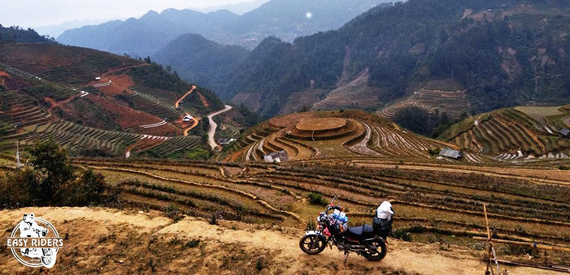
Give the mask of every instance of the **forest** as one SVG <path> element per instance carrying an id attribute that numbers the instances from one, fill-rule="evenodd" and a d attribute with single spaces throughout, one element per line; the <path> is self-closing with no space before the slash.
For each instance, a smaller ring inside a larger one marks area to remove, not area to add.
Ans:
<path id="1" fill-rule="evenodd" d="M 260 115 L 266 118 L 278 114 L 291 94 L 309 89 L 334 90 L 344 74 L 351 80 L 367 68 L 370 75 L 368 86 L 374 87 L 377 96 L 388 102 L 410 95 L 417 89 L 434 80 L 453 80 L 468 90 L 468 99 L 472 104 L 472 111 L 479 112 L 531 102 L 547 102 L 569 101 L 569 80 L 560 76 L 568 74 L 570 60 L 567 54 L 570 43 L 565 34 L 570 24 L 564 15 L 570 10 L 570 3 L 563 1 L 516 0 L 492 1 L 411 0 L 403 3 L 381 5 L 359 16 L 338 30 L 318 33 L 314 35 L 298 38 L 291 44 L 274 37 L 267 38 L 255 48 L 241 64 L 237 66 L 231 78 L 225 81 L 225 87 L 219 91 L 222 99 L 231 100 L 238 92 L 260 93 Z M 471 11 L 472 16 L 463 17 L 466 11 Z M 342 60 L 348 60 L 347 67 Z M 448 87 L 438 87 L 443 90 Z"/>
<path id="2" fill-rule="evenodd" d="M 5 27 L 0 24 L 0 42 L 6 42 L 29 43 L 57 43 L 54 38 L 51 38 L 39 35 L 37 32 L 32 29 L 28 28 L 27 30 L 16 26 L 9 27 Z"/>

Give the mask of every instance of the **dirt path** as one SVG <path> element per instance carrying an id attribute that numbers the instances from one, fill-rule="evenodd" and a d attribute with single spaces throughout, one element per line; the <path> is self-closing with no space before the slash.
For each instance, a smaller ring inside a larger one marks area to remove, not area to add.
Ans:
<path id="1" fill-rule="evenodd" d="M 192 118 L 193 122 L 193 123 L 190 127 L 186 128 L 185 128 L 183 132 L 184 136 L 188 136 L 188 132 L 193 129 L 197 126 L 199 122 L 200 121 L 195 118 Z"/>
<path id="2" fill-rule="evenodd" d="M 102 75 L 101 74 L 101 78 L 104 78 L 109 75 L 117 72 L 133 68 L 149 66 L 150 65 L 146 63 L 142 63 L 142 64 L 135 65 L 126 67 L 118 68 L 107 72 Z"/>
<path id="3" fill-rule="evenodd" d="M 217 127 L 217 123 L 214 122 L 213 117 L 225 112 L 226 112 L 232 109 L 232 106 L 226 105 L 225 104 L 225 108 L 222 110 L 212 113 L 208 115 L 209 122 L 208 137 L 208 143 L 212 149 L 213 150 L 214 150 L 220 146 L 214 141 L 215 134 Z"/>
<path id="4" fill-rule="evenodd" d="M 194 87 L 193 85 L 190 91 L 189 91 L 185 94 L 177 101 L 175 103 L 175 108 L 179 108 L 179 104 L 182 100 L 193 92 L 196 88 L 195 84 Z"/>
<path id="5" fill-rule="evenodd" d="M 73 95 L 66 99 L 61 101 L 56 101 L 53 99 L 49 97 L 44 97 L 44 100 L 49 103 L 51 104 L 47 112 L 51 115 L 51 112 L 57 107 L 64 108 L 64 104 L 68 103 L 74 99 L 83 95 L 83 93 L 81 93 Z"/>
<path id="6" fill-rule="evenodd" d="M 462 275 L 483 274 L 486 266 L 479 262 L 482 252 L 476 252 L 453 246 L 447 251 L 441 250 L 439 244 L 425 244 L 390 241 L 386 258 L 380 262 L 369 262 L 357 255 L 351 253 L 347 266 L 343 265 L 344 256 L 336 248 L 332 250 L 328 248 L 319 255 L 311 256 L 303 253 L 298 246 L 298 240 L 304 233 L 301 229 L 272 227 L 222 220 L 219 225 L 212 225 L 202 219 L 186 217 L 176 223 L 157 212 L 146 213 L 121 211 L 113 209 L 63 207 L 65 208 L 29 208 L 0 211 L 0 227 L 3 240 L 8 236 L 10 231 L 18 222 L 24 213 L 32 213 L 51 222 L 62 235 L 68 233 L 69 238 L 64 241 L 64 246 L 58 255 L 55 271 L 59 268 L 72 268 L 73 273 L 83 273 L 96 267 L 103 268 L 102 273 L 125 274 L 136 265 L 148 270 L 146 257 L 157 257 L 151 249 L 151 243 L 156 241 L 161 249 L 161 260 L 156 262 L 160 271 L 168 270 L 175 273 L 187 273 L 190 263 L 193 263 L 194 274 L 235 274 L 230 271 L 220 272 L 232 259 L 239 266 L 255 265 L 255 260 L 246 256 L 261 252 L 268 262 L 265 267 L 269 273 L 292 274 L 303 274 L 310 270 L 310 274 L 401 274 L 399 273 L 385 273 L 386 270 L 399 270 L 411 274 L 439 275 L 444 274 Z M 0 260 L 7 275 L 25 271 L 27 269 L 15 260 L 9 250 L 5 250 L 0 253 Z M 177 249 L 169 249 L 175 242 L 186 243 L 191 240 L 200 240 L 200 250 L 209 249 L 211 253 L 182 253 Z M 558 273 L 534 269 L 507 267 L 510 275 L 534 274 L 539 275 L 553 275 Z"/>

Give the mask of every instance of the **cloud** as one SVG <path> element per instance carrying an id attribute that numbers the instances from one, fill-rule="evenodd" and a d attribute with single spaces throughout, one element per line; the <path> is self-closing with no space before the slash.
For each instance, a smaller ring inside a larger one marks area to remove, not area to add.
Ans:
<path id="1" fill-rule="evenodd" d="M 92 19 L 111 19 L 120 18 L 139 17 L 151 10 L 160 11 L 170 8 L 182 9 L 189 8 L 204 8 L 217 6 L 234 3 L 249 2 L 252 0 L 165 0 L 161 1 L 153 0 L 139 0 L 135 1 L 129 0 L 8 0 L 0 0 L 0 24 L 7 26 L 17 25 L 24 27 L 33 27 L 53 25 L 75 20 Z"/>

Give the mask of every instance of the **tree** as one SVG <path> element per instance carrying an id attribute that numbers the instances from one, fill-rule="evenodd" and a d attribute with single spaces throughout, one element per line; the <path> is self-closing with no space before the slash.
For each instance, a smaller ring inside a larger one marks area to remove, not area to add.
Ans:
<path id="1" fill-rule="evenodd" d="M 52 202 L 57 190 L 63 186 L 67 182 L 75 179 L 74 173 L 76 169 L 72 164 L 65 149 L 58 146 L 58 145 L 51 137 L 47 140 L 38 142 L 30 151 L 32 166 L 35 170 L 39 179 L 40 189 L 41 189 L 40 200 L 44 203 L 48 203 Z"/>
<path id="2" fill-rule="evenodd" d="M 104 175 L 88 170 L 79 176 L 75 173 L 77 169 L 68 157 L 66 150 L 58 146 L 52 138 L 39 142 L 30 150 L 32 166 L 12 172 L 8 172 L 5 177 L 0 176 L 0 209 L 31 206 L 83 206 L 114 203 L 118 200 L 120 188 L 107 187 Z"/>

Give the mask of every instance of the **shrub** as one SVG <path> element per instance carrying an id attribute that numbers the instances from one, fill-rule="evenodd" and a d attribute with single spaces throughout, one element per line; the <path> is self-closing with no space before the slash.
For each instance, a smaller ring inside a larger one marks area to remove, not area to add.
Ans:
<path id="1" fill-rule="evenodd" d="M 166 207 L 165 212 L 166 216 L 174 220 L 174 222 L 178 222 L 182 217 L 182 213 L 181 213 L 177 204 L 173 203 L 171 203 Z"/>
<path id="2" fill-rule="evenodd" d="M 429 149 L 429 154 L 433 156 L 435 156 L 439 155 L 439 154 L 441 150 L 438 148 L 434 149 Z"/>
<path id="3" fill-rule="evenodd" d="M 0 177 L 0 187 L 3 191 L 0 195 L 0 208 L 11 208 L 31 206 L 81 206 L 112 203 L 118 200 L 120 189 L 107 187 L 104 176 L 89 170 L 77 176 L 77 167 L 73 166 L 66 150 L 58 146 L 52 138 L 38 143 L 30 150 L 31 160 L 31 166 L 7 173 L 5 177 Z"/>
<path id="4" fill-rule="evenodd" d="M 258 258 L 256 264 L 256 270 L 260 271 L 264 268 L 265 262 L 264 264 L 264 259 L 262 258 Z"/>
<path id="5" fill-rule="evenodd" d="M 99 173 L 96 173 L 89 169 L 78 179 L 76 181 L 70 182 L 63 188 L 59 190 L 57 195 L 60 199 L 60 204 L 70 206 L 83 206 L 99 204 L 106 202 L 108 198 L 105 193 L 106 188 L 105 185 L 105 179 L 103 175 Z M 113 200 L 117 194 L 113 194 Z"/>
<path id="6" fill-rule="evenodd" d="M 200 244 L 200 240 L 192 240 L 188 242 L 184 245 L 184 248 L 192 248 L 196 247 Z"/>
<path id="7" fill-rule="evenodd" d="M 310 204 L 317 205 L 325 206 L 328 204 L 326 200 L 323 198 L 321 194 L 317 193 L 310 193 L 309 192 L 308 197 Z"/>
<path id="8" fill-rule="evenodd" d="M 191 160 L 208 160 L 210 157 L 210 152 L 206 150 L 199 148 L 189 152 L 186 156 L 187 158 Z"/>
<path id="9" fill-rule="evenodd" d="M 209 221 L 209 224 L 213 225 L 217 225 L 218 224 L 217 219 L 217 214 L 215 213 L 213 214 L 212 215 Z"/>
<path id="10" fill-rule="evenodd" d="M 398 229 L 400 230 L 395 230 L 393 234 L 395 238 L 400 239 L 404 241 L 411 242 L 412 240 L 412 235 L 409 231 L 402 229 Z"/>
<path id="11" fill-rule="evenodd" d="M 316 222 L 313 220 L 308 220 L 306 226 L 306 230 L 309 231 L 316 230 L 317 226 Z"/>

